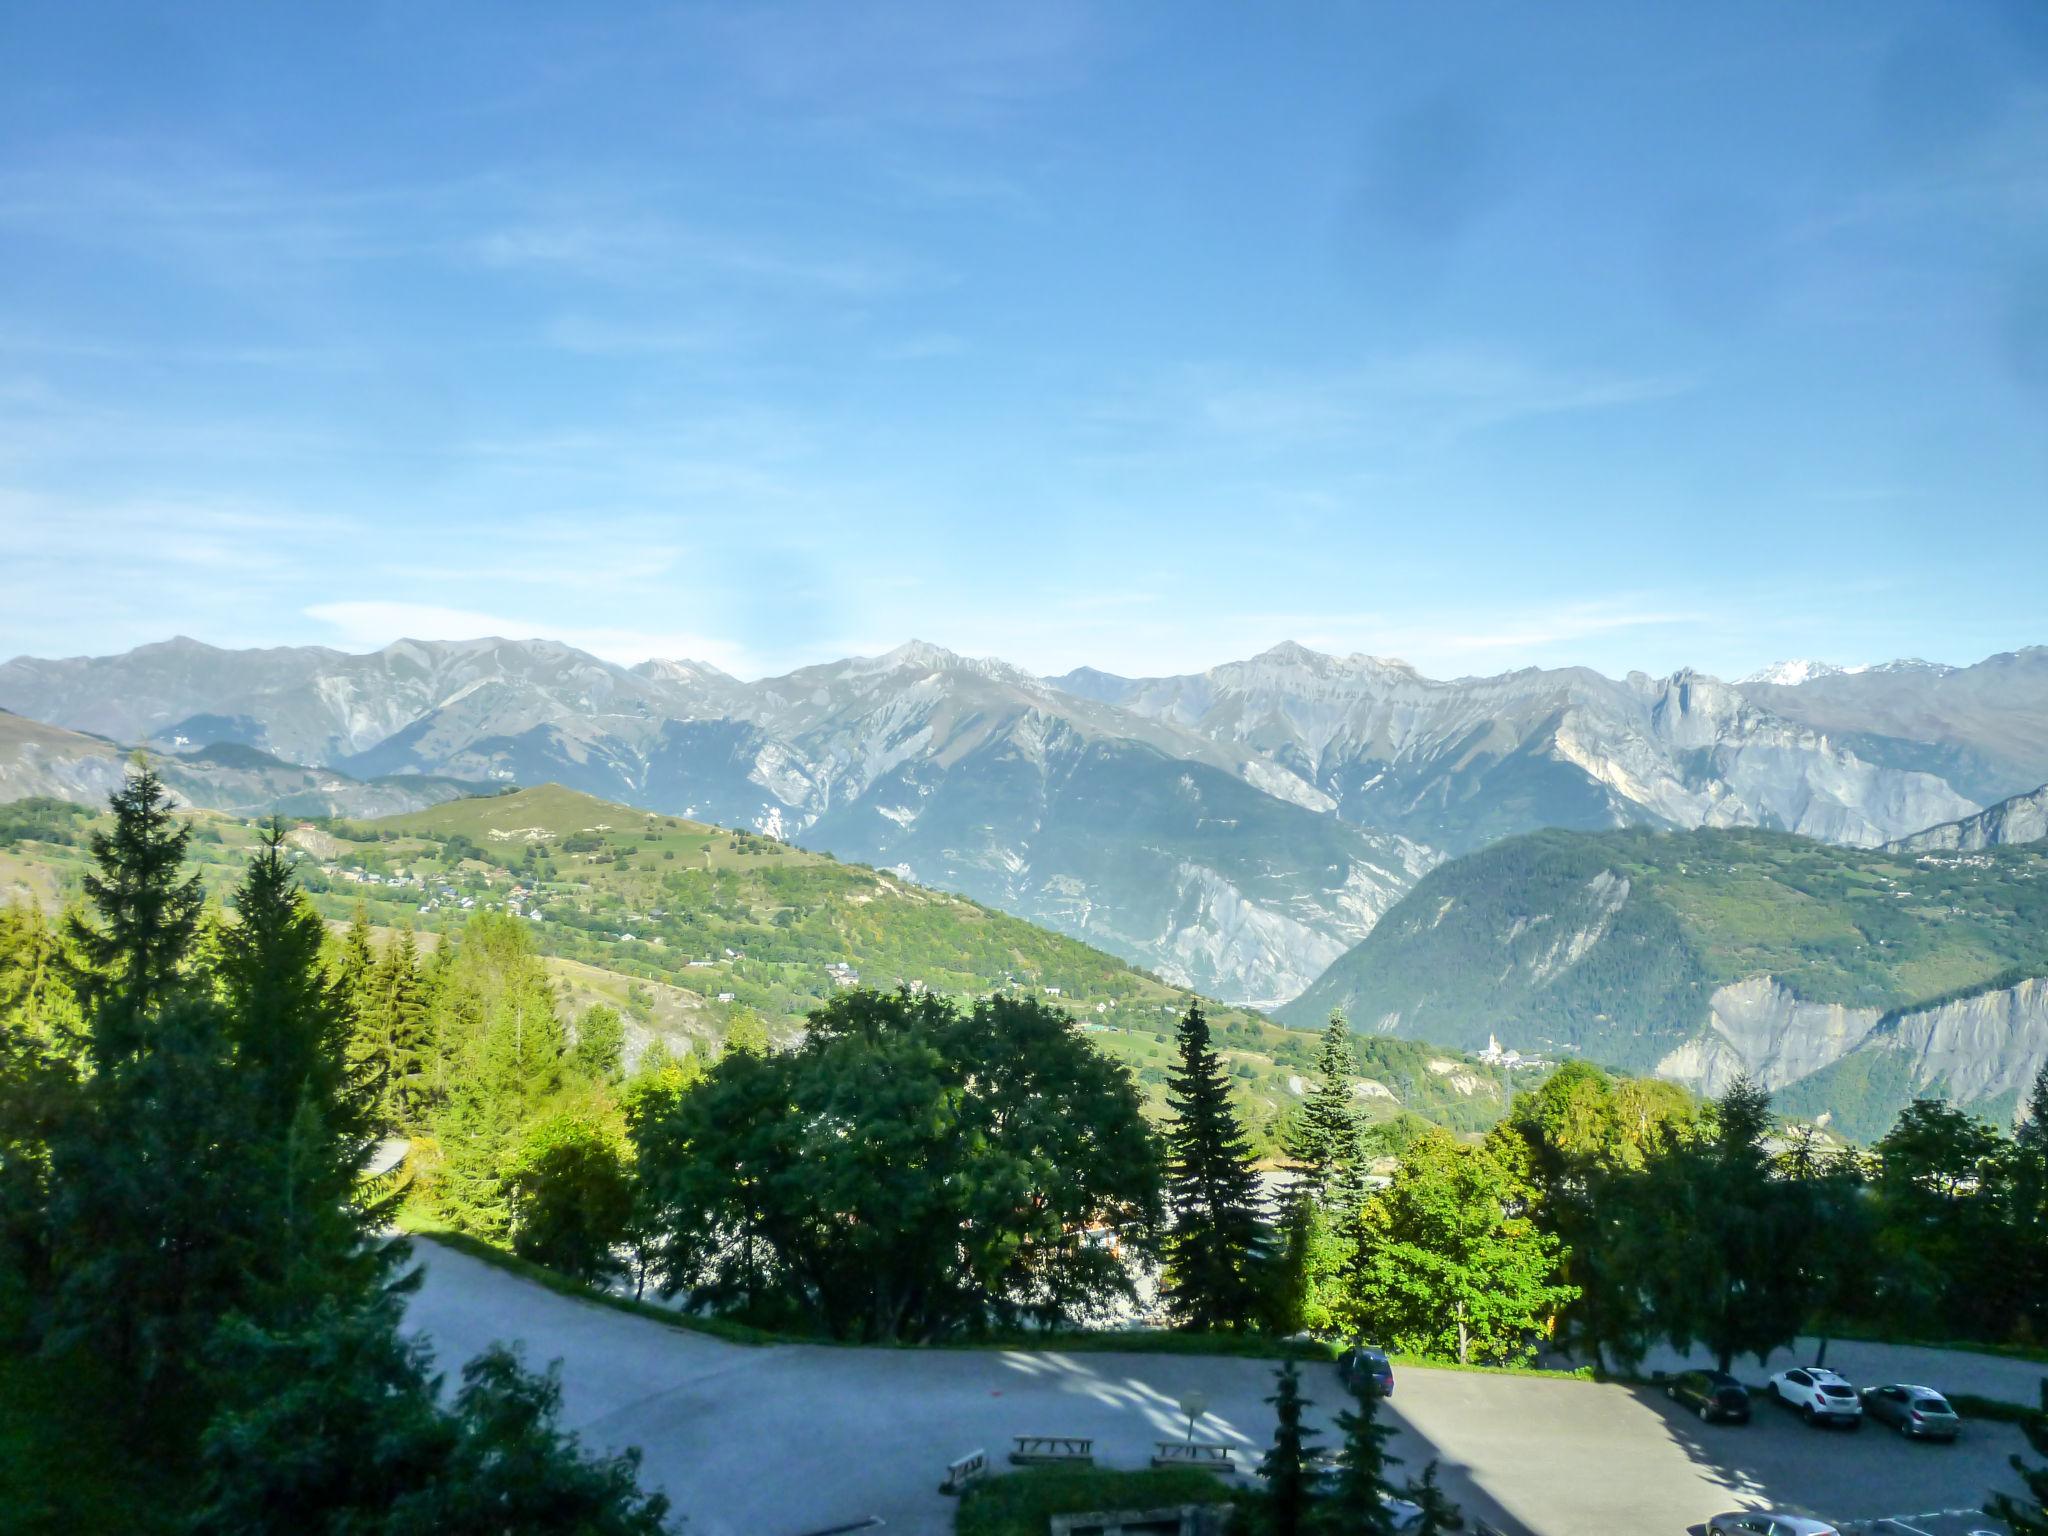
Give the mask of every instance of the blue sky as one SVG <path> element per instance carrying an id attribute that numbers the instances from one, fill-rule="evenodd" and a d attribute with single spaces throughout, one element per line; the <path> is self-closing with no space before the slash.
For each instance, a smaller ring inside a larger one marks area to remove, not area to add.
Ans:
<path id="1" fill-rule="evenodd" d="M 2048 4 L 1660 5 L 1068 6 L 9 6 L 0 20 L 0 654 L 104 652 L 180 632 L 231 645 L 547 633 L 619 658 L 692 654 L 749 676 L 919 637 L 1041 668 L 1184 671 L 1283 640 L 1403 657 L 1444 676 L 1564 663 L 1738 673 L 1778 657 L 1972 659 L 2048 636 Z"/>

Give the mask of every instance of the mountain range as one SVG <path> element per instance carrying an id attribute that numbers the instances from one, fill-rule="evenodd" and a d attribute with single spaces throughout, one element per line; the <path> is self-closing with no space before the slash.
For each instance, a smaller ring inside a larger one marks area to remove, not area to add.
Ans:
<path id="1" fill-rule="evenodd" d="M 180 638 L 111 657 L 15 660 L 0 667 L 0 706 L 43 723 L 161 750 L 178 767 L 233 748 L 375 786 L 557 782 L 635 806 L 764 832 L 964 894 L 1098 945 L 1174 981 L 1237 1001 L 1272 1005 L 1299 995 L 1441 861 L 1537 829 L 1765 827 L 1861 847 L 1893 842 L 2048 782 L 2048 648 L 2034 647 L 1962 669 L 1910 663 L 1855 672 L 1813 666 L 1735 685 L 1693 672 L 1612 679 L 1579 667 L 1436 681 L 1395 660 L 1328 656 L 1291 644 L 1194 675 L 1135 679 L 1087 669 L 1050 679 L 920 643 L 745 683 L 703 663 L 666 659 L 624 668 L 551 640 L 404 641 L 363 656 L 315 646 L 229 651 Z"/>

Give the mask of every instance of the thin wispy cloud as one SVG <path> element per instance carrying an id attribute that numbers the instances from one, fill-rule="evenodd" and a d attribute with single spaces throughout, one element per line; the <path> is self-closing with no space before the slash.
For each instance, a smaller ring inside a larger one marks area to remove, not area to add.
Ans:
<path id="1" fill-rule="evenodd" d="M 310 605 L 305 615 L 326 628 L 330 643 L 344 649 L 367 651 L 379 649 L 403 639 L 541 639 L 558 641 L 622 666 L 654 658 L 703 660 L 728 671 L 749 669 L 752 659 L 727 641 L 683 630 L 639 630 L 615 626 L 550 625 L 531 618 L 429 604 L 376 600 L 352 600 Z"/>

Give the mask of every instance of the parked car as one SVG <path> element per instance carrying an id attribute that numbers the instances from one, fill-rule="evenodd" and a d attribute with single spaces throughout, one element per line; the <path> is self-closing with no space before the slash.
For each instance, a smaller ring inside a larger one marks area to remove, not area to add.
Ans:
<path id="1" fill-rule="evenodd" d="M 1866 1414 L 1872 1419 L 1893 1425 L 1906 1437 L 1953 1441 L 1960 1432 L 1961 1419 L 1942 1394 L 1928 1387 L 1909 1384 L 1893 1384 L 1865 1389 L 1860 1397 Z"/>
<path id="2" fill-rule="evenodd" d="M 1840 1536 L 1837 1527 L 1819 1519 L 1794 1513 L 1752 1510 L 1727 1513 L 1713 1516 L 1705 1525 L 1707 1536 Z"/>
<path id="3" fill-rule="evenodd" d="M 1383 1349 L 1367 1346 L 1355 1346 L 1339 1358 L 1338 1365 L 1339 1375 L 1345 1386 L 1355 1393 L 1369 1391 L 1380 1397 L 1392 1397 L 1394 1390 L 1394 1374 L 1392 1366 Z"/>
<path id="4" fill-rule="evenodd" d="M 1810 1366 L 1782 1371 L 1770 1379 L 1770 1390 L 1780 1403 L 1797 1411 L 1811 1425 L 1837 1424 L 1856 1429 L 1861 1427 L 1864 1407 L 1854 1387 L 1842 1376 L 1823 1367 Z"/>
<path id="5" fill-rule="evenodd" d="M 1751 1415 L 1750 1397 L 1746 1387 L 1729 1374 L 1716 1370 L 1690 1370 L 1679 1374 L 1667 1381 L 1666 1394 L 1671 1400 L 1695 1411 L 1702 1421 L 1713 1422 L 1749 1423 Z"/>

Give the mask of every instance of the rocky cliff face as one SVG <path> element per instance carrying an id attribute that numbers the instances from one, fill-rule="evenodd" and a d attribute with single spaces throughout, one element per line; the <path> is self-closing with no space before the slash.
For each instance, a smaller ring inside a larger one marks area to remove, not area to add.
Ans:
<path id="1" fill-rule="evenodd" d="M 1657 1073 L 1711 1095 L 1724 1091 L 1739 1075 L 1749 1075 L 1775 1091 L 1789 1088 L 1853 1062 L 1860 1081 L 1881 1084 L 1878 1101 L 1861 1105 L 1864 1131 L 1886 1124 L 1907 1097 L 1935 1093 L 1965 1106 L 2022 1098 L 2048 1058 L 2048 978 L 2035 978 L 1935 1006 L 1896 1014 L 1801 1000 L 1774 977 L 1754 976 L 1715 991 L 1706 1031 L 1667 1054 L 1657 1065 Z"/>
<path id="2" fill-rule="evenodd" d="M 1895 852 L 1912 853 L 1947 851 L 1975 852 L 1992 847 L 2048 840 L 2048 785 L 2039 789 L 2007 799 L 1974 816 L 1936 826 L 1886 845 Z"/>

